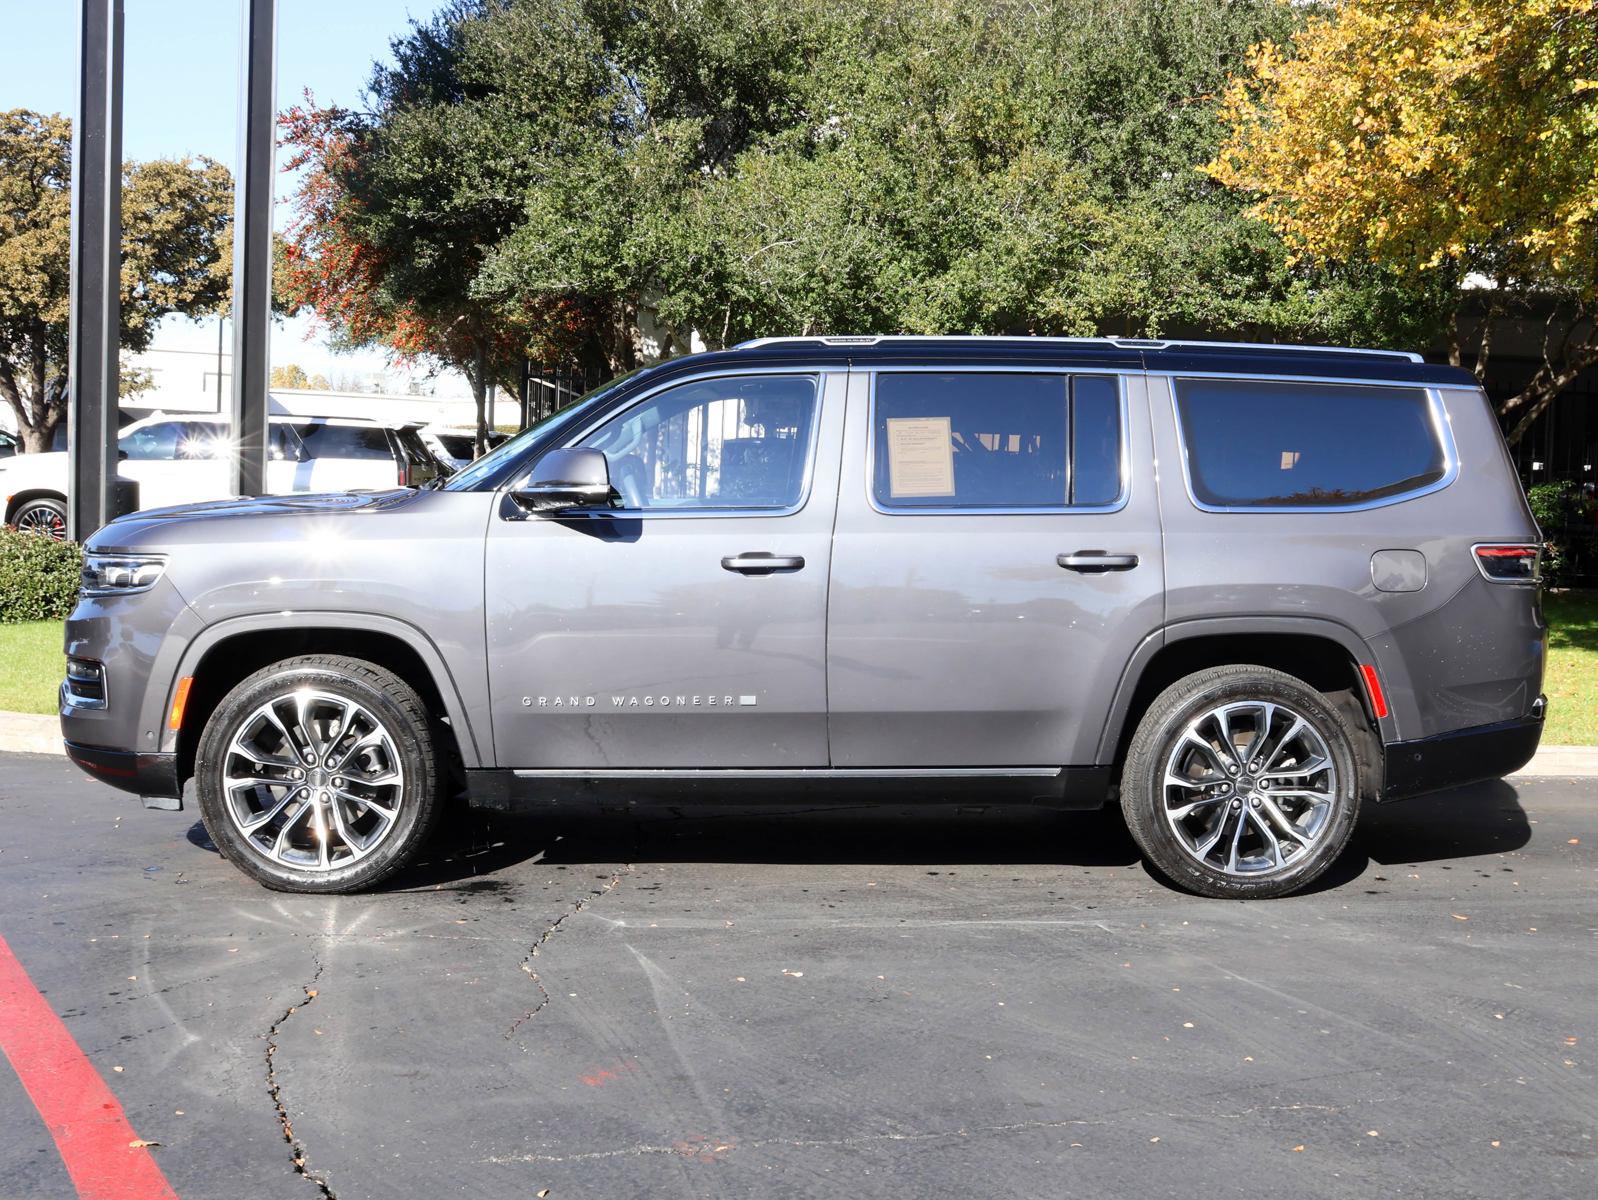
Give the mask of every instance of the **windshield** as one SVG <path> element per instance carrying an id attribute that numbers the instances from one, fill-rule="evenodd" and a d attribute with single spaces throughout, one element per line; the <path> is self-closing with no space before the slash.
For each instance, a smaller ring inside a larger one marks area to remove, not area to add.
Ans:
<path id="1" fill-rule="evenodd" d="M 580 411 L 599 403 L 615 389 L 644 368 L 635 368 L 586 393 L 573 403 L 543 418 L 450 476 L 443 489 L 449 491 L 470 491 L 484 481 L 491 478 L 508 463 L 513 461 L 530 446 L 539 434 L 557 421 L 565 421 Z"/>

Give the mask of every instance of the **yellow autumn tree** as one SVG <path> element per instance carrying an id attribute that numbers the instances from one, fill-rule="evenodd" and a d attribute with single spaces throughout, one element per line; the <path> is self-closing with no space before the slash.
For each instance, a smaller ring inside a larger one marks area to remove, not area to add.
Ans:
<path id="1" fill-rule="evenodd" d="M 1289 44 L 1255 46 L 1247 72 L 1233 80 L 1221 103 L 1228 136 L 1206 172 L 1223 183 L 1256 194 L 1255 212 L 1302 254 L 1331 263 L 1368 260 L 1450 282 L 1456 300 L 1451 343 L 1455 362 L 1462 358 L 1460 304 L 1468 298 L 1485 312 L 1470 328 L 1477 378 L 1485 378 L 1497 319 L 1536 300 L 1551 312 L 1541 367 L 1523 390 L 1500 405 L 1517 442 L 1536 416 L 1598 353 L 1598 0 L 1343 0 L 1308 18 Z"/>

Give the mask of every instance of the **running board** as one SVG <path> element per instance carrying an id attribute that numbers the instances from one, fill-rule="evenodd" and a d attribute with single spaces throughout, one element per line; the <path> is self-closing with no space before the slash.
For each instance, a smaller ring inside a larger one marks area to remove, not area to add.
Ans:
<path id="1" fill-rule="evenodd" d="M 956 804 L 982 806 L 1020 803 L 1070 809 L 1094 809 L 1104 806 L 1114 775 L 1111 767 L 813 768 L 635 769 L 620 768 L 491 769 L 467 770 L 467 800 L 471 806 L 504 811 L 546 811 L 554 807 L 609 808 L 639 805 L 702 803 L 756 808 L 803 799 L 806 803 Z"/>

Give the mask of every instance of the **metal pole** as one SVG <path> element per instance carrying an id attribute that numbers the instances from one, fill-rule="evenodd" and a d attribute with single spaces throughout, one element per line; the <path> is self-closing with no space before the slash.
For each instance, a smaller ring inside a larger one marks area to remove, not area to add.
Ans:
<path id="1" fill-rule="evenodd" d="M 242 29 L 238 172 L 235 180 L 231 421 L 236 454 L 233 484 L 237 495 L 256 495 L 265 492 L 270 323 L 272 226 L 275 143 L 275 46 L 276 0 L 242 0 Z"/>
<path id="2" fill-rule="evenodd" d="M 121 121 L 123 0 L 81 0 L 78 110 L 73 129 L 73 148 L 70 277 L 71 306 L 68 359 L 69 537 L 81 541 L 108 521 L 111 507 L 110 480 L 115 474 L 119 373 L 121 214 Z"/>

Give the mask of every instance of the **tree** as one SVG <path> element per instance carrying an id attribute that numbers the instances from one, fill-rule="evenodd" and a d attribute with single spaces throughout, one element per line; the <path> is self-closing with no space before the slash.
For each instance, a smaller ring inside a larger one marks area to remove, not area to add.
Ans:
<path id="1" fill-rule="evenodd" d="M 1193 334 L 1403 342 L 1434 318 L 1435 294 L 1378 265 L 1293 262 L 1280 236 L 1244 211 L 1246 199 L 1193 170 L 1215 154 L 1223 134 L 1215 101 L 1256 41 L 1290 36 L 1302 13 L 1272 0 L 982 0 L 483 0 L 460 4 L 394 42 L 394 63 L 375 72 L 370 112 L 297 109 L 284 128 L 306 171 L 285 274 L 290 289 L 346 340 L 439 357 L 465 368 L 479 394 L 523 355 L 565 354 L 618 371 L 648 359 L 766 334 L 906 332 Z"/>
<path id="2" fill-rule="evenodd" d="M 0 394 L 14 411 L 26 451 L 45 451 L 66 411 L 68 380 L 71 130 L 68 118 L 17 109 L 0 113 Z M 194 316 L 219 311 L 227 302 L 230 285 L 232 184 L 228 169 L 210 159 L 125 163 L 122 178 L 121 341 L 124 349 L 137 352 L 147 347 L 161 318 L 170 312 Z"/>
<path id="3" fill-rule="evenodd" d="M 1329 14 L 1312 16 L 1287 44 L 1265 41 L 1226 93 L 1223 110 L 1229 136 L 1207 169 L 1217 180 L 1257 197 L 1253 210 L 1307 257 L 1329 263 L 1376 263 L 1446 295 L 1453 360 L 1462 361 L 1467 332 L 1462 311 L 1469 301 L 1484 300 L 1486 312 L 1474 336 L 1474 372 L 1486 380 L 1496 320 L 1539 299 L 1551 310 L 1541 366 L 1523 389 L 1500 404 L 1512 444 L 1580 371 L 1598 358 L 1598 0 L 1427 0 L 1403 5 L 1377 0 L 1343 0 Z"/>
<path id="4" fill-rule="evenodd" d="M 320 374 L 310 375 L 298 364 L 291 363 L 272 367 L 269 376 L 269 386 L 273 388 L 328 390 L 330 385 L 326 377 Z"/>

